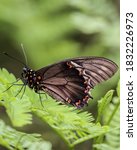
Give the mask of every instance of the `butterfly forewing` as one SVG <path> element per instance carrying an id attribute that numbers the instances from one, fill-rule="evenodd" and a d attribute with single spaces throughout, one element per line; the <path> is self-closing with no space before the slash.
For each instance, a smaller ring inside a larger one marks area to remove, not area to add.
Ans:
<path id="1" fill-rule="evenodd" d="M 89 90 L 99 83 L 112 77 L 117 70 L 117 65 L 113 62 L 105 58 L 95 57 L 82 57 L 84 58 L 79 58 L 69 59 L 43 68 L 37 71 L 36 70 L 36 75 L 41 77 L 41 80 L 38 89 L 43 91 L 47 93 L 54 98 L 64 103 L 68 103 L 79 108 L 83 107 L 84 105 L 88 103 L 89 98 L 92 98 L 89 94 Z"/>

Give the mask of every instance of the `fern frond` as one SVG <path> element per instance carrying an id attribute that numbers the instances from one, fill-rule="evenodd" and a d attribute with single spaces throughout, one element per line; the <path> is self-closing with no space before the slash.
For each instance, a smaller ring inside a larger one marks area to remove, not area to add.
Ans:
<path id="1" fill-rule="evenodd" d="M 26 150 L 24 149 L 31 150 L 39 150 L 37 149 L 42 150 L 51 150 L 51 143 L 48 142 L 41 139 L 39 134 L 28 134 L 21 132 L 18 131 L 14 129 L 9 126 L 5 125 L 5 124 L 1 119 L 0 122 L 0 144 L 5 147 L 9 149 L 10 150 L 16 150 L 14 149 L 22 150 Z"/>
<path id="2" fill-rule="evenodd" d="M 120 116 L 117 116 L 119 114 L 120 100 L 120 96 L 119 98 L 120 94 L 119 95 L 120 91 L 120 82 L 118 82 L 118 85 L 116 89 L 117 91 L 117 97 L 113 97 L 112 101 L 109 105 L 108 109 L 106 109 L 106 111 L 104 113 L 104 124 L 110 124 L 112 120 L 113 121 L 115 117 L 116 115 L 117 117 L 118 121 L 120 118 Z"/>
<path id="3" fill-rule="evenodd" d="M 15 81 L 16 81 L 15 77 L 11 74 L 10 75 L 6 69 L 0 69 L 0 104 L 4 106 L 6 109 L 6 111 L 11 121 L 14 126 L 18 126 L 19 127 L 24 125 L 29 124 L 32 122 L 32 115 L 30 114 L 31 110 L 31 102 L 30 102 L 28 97 L 24 95 L 24 100 L 20 99 L 20 95 L 17 97 L 14 96 L 19 92 L 20 88 L 20 85 L 18 90 L 17 86 L 13 86 L 8 90 L 7 90 L 10 85 Z M 22 82 L 18 82 L 18 84 L 22 84 Z"/>
<path id="4" fill-rule="evenodd" d="M 103 114 L 103 123 L 107 125 L 109 125 L 110 129 L 110 130 L 105 136 L 105 138 L 103 142 L 99 144 L 94 144 L 94 147 L 98 150 L 107 150 L 105 149 L 114 150 L 119 150 L 120 142 L 120 97 L 119 99 L 120 87 L 119 89 L 120 84 L 118 82 L 117 93 L 118 96 L 113 98 L 111 103 L 109 104 L 107 110 L 106 108 Z M 99 140 L 102 141 L 103 137 L 99 138 L 101 139 L 95 140 L 99 142 Z"/>
<path id="5" fill-rule="evenodd" d="M 59 111 L 53 111 L 54 109 L 51 105 L 46 105 L 46 109 L 44 110 L 35 109 L 34 112 L 34 113 L 42 119 L 52 127 L 67 143 L 70 147 L 72 147 L 77 144 L 85 141 L 92 138 L 106 133 L 107 131 L 108 133 L 108 127 L 106 126 L 100 126 L 100 124 L 94 124 L 94 123 L 90 121 L 93 120 L 93 117 L 86 112 L 81 112 L 77 110 L 74 110 L 74 108 L 70 108 L 66 106 L 63 106 L 57 105 L 57 103 L 53 101 L 50 102 L 56 104 L 56 107 L 54 104 L 54 107 Z M 48 100 L 46 101 L 50 101 L 51 100 Z M 51 110 L 52 109 L 52 112 Z M 63 112 L 65 113 L 62 113 Z"/>
<path id="6" fill-rule="evenodd" d="M 112 99 L 112 97 L 114 92 L 115 91 L 112 90 L 108 91 L 106 95 L 102 98 L 100 98 L 102 99 L 98 101 L 98 114 L 96 122 L 100 122 L 101 120 L 101 116 L 102 118 L 104 111 L 108 108 L 106 108 Z"/>

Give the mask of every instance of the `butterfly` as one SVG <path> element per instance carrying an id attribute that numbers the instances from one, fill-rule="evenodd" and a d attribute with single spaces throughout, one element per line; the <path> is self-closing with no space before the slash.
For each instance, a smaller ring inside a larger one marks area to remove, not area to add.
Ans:
<path id="1" fill-rule="evenodd" d="M 37 93 L 41 91 L 48 94 L 53 98 L 63 103 L 72 105 L 78 108 L 81 108 L 88 104 L 89 99 L 93 97 L 88 92 L 92 89 L 98 84 L 110 78 L 115 74 L 118 69 L 118 68 L 117 64 L 110 60 L 102 57 L 82 57 L 80 58 L 75 58 L 64 60 L 54 64 L 47 66 L 35 71 L 25 66 L 21 75 L 21 79 L 23 80 L 25 86 L 27 85 Z"/>

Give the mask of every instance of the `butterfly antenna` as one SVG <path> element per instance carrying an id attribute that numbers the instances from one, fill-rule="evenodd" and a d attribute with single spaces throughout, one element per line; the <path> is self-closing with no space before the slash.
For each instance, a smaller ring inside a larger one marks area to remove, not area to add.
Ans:
<path id="1" fill-rule="evenodd" d="M 12 56 L 5 52 L 3 52 L 3 54 L 12 59 L 15 60 L 21 64 L 25 66 L 27 65 L 18 59 Z"/>
<path id="2" fill-rule="evenodd" d="M 23 53 L 23 54 L 25 58 L 26 65 L 28 65 L 28 62 L 25 50 L 23 44 L 21 42 L 21 46 Z"/>

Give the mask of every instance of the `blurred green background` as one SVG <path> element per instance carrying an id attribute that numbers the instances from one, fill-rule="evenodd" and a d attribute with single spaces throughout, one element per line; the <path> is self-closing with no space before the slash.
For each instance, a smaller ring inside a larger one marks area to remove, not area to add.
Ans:
<path id="1" fill-rule="evenodd" d="M 21 43 L 23 43 L 28 59 L 28 66 L 33 69 L 36 70 L 47 65 L 67 58 L 83 56 L 100 56 L 108 58 L 114 61 L 119 65 L 119 19 L 119 0 L 0 0 L 0 52 L 5 51 L 11 55 L 25 62 L 25 59 L 21 47 Z M 28 126 L 21 129 L 30 132 L 34 132 L 41 133 L 45 139 L 49 140 L 53 145 L 53 149 L 58 150 L 58 149 L 62 150 L 66 149 L 65 145 L 57 135 L 38 119 L 34 117 L 34 125 Z M 94 114 L 96 114 L 96 101 L 102 96 L 110 89 L 115 89 L 119 76 L 118 72 L 113 78 L 106 82 L 96 87 L 92 92 L 94 99 L 85 109 Z M 0 54 L 0 67 L 4 67 L 8 69 L 8 71 L 16 75 L 16 77 L 20 77 L 21 72 L 23 66 L 15 61 Z M 90 142 L 86 142 L 76 147 L 76 149 L 82 150 L 87 146 L 86 150 L 90 149 Z"/>

